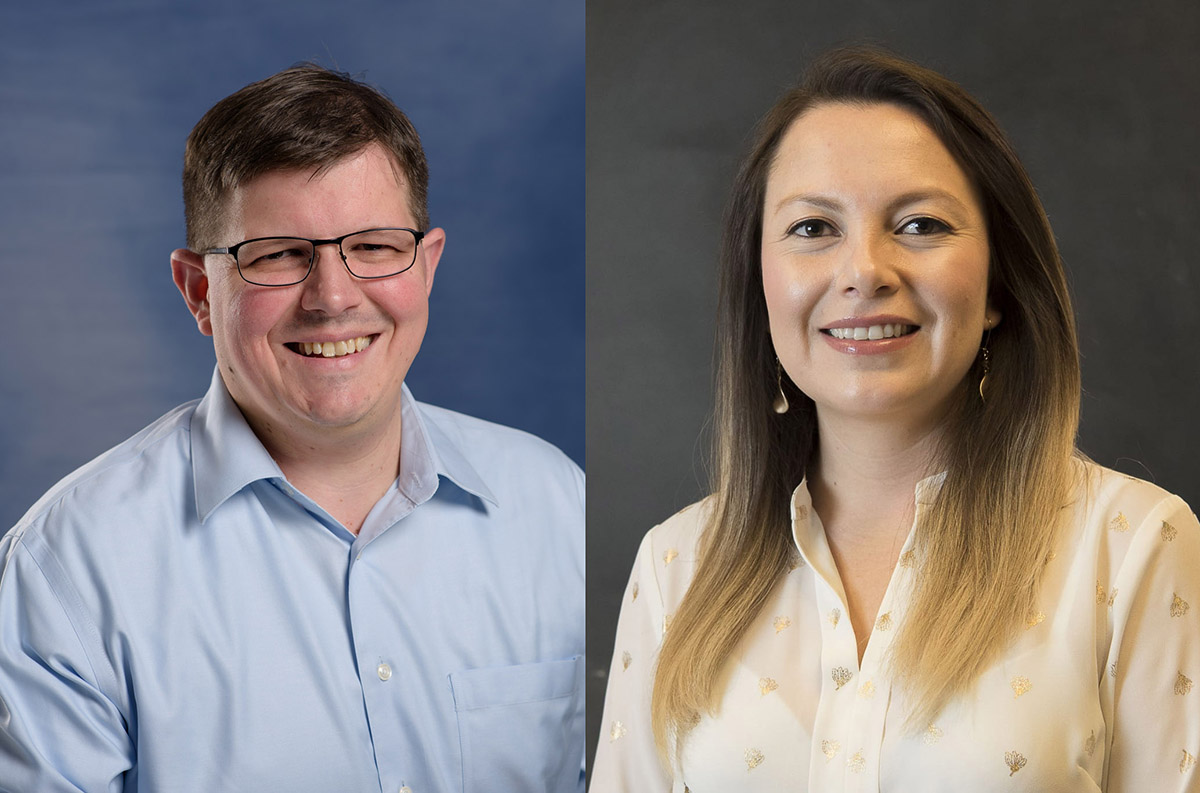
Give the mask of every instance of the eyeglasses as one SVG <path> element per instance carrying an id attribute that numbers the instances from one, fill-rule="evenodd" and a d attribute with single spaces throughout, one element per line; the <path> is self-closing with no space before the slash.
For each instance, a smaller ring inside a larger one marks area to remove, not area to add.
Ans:
<path id="1" fill-rule="evenodd" d="M 271 237 L 250 239 L 229 247 L 207 249 L 204 254 L 228 254 L 234 256 L 239 273 L 247 283 L 263 286 L 290 286 L 304 281 L 312 271 L 317 245 L 337 245 L 343 262 L 350 273 L 359 279 L 377 279 L 390 277 L 410 269 L 415 262 L 417 249 L 425 234 L 409 228 L 377 228 L 352 233 L 331 239 L 313 239 L 294 237 Z"/>

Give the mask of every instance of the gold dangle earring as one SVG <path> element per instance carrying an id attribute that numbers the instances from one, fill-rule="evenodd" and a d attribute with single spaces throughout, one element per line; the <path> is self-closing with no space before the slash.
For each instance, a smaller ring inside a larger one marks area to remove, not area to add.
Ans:
<path id="1" fill-rule="evenodd" d="M 777 380 L 777 395 L 773 403 L 773 409 L 776 414 L 783 414 L 788 412 L 790 406 L 782 387 L 782 371 L 781 364 L 777 356 L 776 358 Z"/>
<path id="2" fill-rule="evenodd" d="M 990 327 L 986 335 L 981 349 L 983 373 L 979 385 L 979 392 L 981 400 L 986 402 L 985 387 L 990 371 L 990 352 L 987 345 L 990 340 Z"/>

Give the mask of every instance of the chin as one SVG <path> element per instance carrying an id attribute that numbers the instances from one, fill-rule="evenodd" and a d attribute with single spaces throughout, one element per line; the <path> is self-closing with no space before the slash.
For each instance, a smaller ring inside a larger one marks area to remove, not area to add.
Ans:
<path id="1" fill-rule="evenodd" d="M 297 412 L 308 423 L 318 428 L 327 429 L 349 428 L 364 423 L 372 413 L 370 405 L 348 404 L 340 402 L 332 404 L 323 404 L 310 405 L 305 409 Z"/>

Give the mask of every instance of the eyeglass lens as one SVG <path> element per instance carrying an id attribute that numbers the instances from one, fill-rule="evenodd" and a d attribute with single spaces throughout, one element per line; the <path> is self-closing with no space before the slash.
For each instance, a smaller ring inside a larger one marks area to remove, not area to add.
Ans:
<path id="1" fill-rule="evenodd" d="M 402 229 L 385 229 L 361 232 L 347 237 L 341 242 L 341 252 L 348 268 L 353 275 L 363 278 L 380 278 L 396 274 L 409 268 L 415 260 L 417 241 L 412 231 Z M 313 244 L 305 240 L 285 238 L 272 238 L 248 242 L 237 250 L 237 264 L 244 278 L 253 283 L 264 285 L 286 285 L 303 280 L 308 272 L 314 256 Z"/>

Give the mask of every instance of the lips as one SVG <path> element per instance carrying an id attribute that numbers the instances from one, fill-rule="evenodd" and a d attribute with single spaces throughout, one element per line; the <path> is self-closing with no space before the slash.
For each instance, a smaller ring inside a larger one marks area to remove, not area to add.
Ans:
<path id="1" fill-rule="evenodd" d="M 820 333 L 836 351 L 854 355 L 867 355 L 886 354 L 899 351 L 909 345 L 921 327 L 909 318 L 896 315 L 872 315 L 843 318 L 820 329 Z"/>

